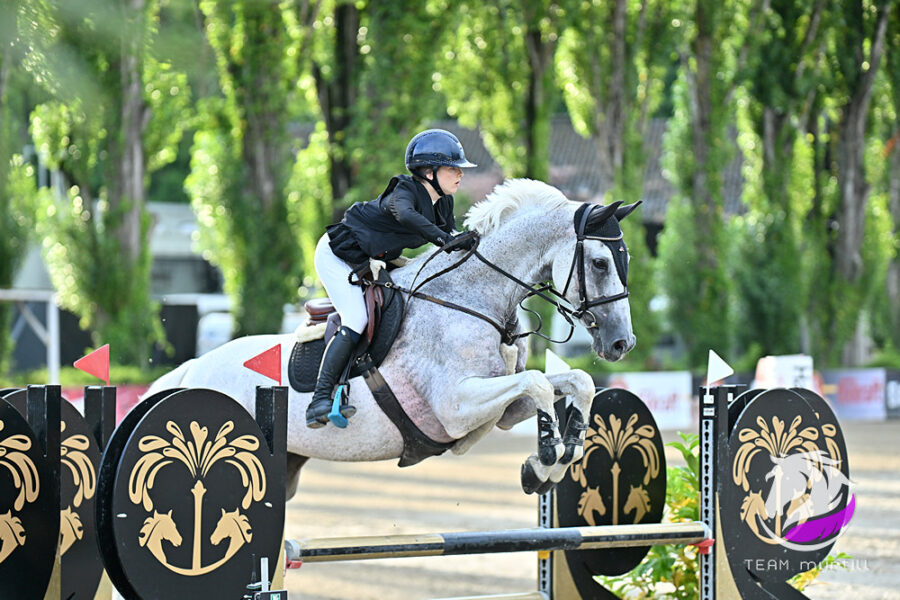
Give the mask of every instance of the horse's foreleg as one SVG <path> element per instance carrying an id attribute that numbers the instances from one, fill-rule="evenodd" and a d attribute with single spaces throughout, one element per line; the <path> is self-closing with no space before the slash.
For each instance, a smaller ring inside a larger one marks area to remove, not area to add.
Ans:
<path id="1" fill-rule="evenodd" d="M 443 406 L 435 406 L 435 413 L 449 435 L 460 439 L 487 423 L 496 424 L 510 403 L 526 395 L 534 402 L 539 422 L 539 442 L 538 451 L 527 459 L 523 469 L 523 488 L 530 493 L 548 481 L 551 466 L 556 464 L 565 452 L 560 436 L 553 406 L 554 398 L 553 386 L 544 374 L 530 369 L 521 373 L 492 378 L 466 377 L 458 383 L 452 401 Z"/>
<path id="2" fill-rule="evenodd" d="M 550 474 L 550 480 L 556 483 L 561 480 L 570 464 L 576 463 L 582 458 L 585 438 L 591 407 L 595 393 L 595 388 L 593 380 L 586 372 L 579 370 L 572 370 L 567 372 L 547 375 L 548 379 L 553 386 L 557 397 L 565 397 L 569 415 L 564 432 L 563 442 L 565 447 L 565 453 Z"/>

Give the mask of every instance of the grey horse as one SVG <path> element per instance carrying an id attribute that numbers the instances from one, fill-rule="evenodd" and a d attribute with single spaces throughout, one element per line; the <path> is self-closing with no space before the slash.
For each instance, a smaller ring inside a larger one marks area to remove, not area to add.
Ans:
<path id="1" fill-rule="evenodd" d="M 497 329 L 481 318 L 423 300 L 407 298 L 407 310 L 398 337 L 379 370 L 417 426 L 435 441 L 449 443 L 456 454 L 464 453 L 495 426 L 505 430 L 534 415 L 543 416 L 540 447 L 523 462 L 522 483 L 526 492 L 542 492 L 561 480 L 569 466 L 581 460 L 587 417 L 595 390 L 591 376 L 580 370 L 550 375 L 525 368 L 526 346 L 523 339 L 504 345 Z M 544 183 L 526 179 L 507 180 L 468 212 L 465 226 L 480 233 L 478 251 L 487 262 L 471 259 L 425 285 L 421 291 L 475 311 L 499 323 L 508 322 L 529 290 L 491 267 L 487 261 L 528 285 L 550 280 L 572 306 L 581 306 L 572 319 L 589 328 L 593 350 L 603 359 L 616 362 L 635 345 L 623 270 L 627 268 L 627 252 L 620 237 L 586 236 L 576 245 L 577 214 L 591 213 L 595 225 L 626 216 L 632 207 L 584 205 L 568 200 L 559 190 Z M 358 410 L 345 429 L 329 426 L 319 429 L 306 428 L 304 412 L 312 394 L 289 391 L 289 498 L 295 492 L 299 470 L 308 458 L 338 461 L 372 461 L 399 458 L 404 444 L 399 432 L 377 405 L 361 378 L 351 381 L 350 401 Z M 221 391 L 253 410 L 256 386 L 271 383 L 241 365 L 247 360 L 280 343 L 283 360 L 282 379 L 287 382 L 287 361 L 295 340 L 294 334 L 250 336 L 236 339 L 183 364 L 154 382 L 146 395 L 174 387 L 202 387 Z M 396 284 L 406 287 L 459 261 L 459 253 L 440 253 L 419 272 L 425 261 L 424 255 L 391 272 Z M 554 401 L 564 396 L 570 409 L 568 433 L 560 435 L 554 416 Z M 591 305 L 590 298 L 606 299 Z"/>

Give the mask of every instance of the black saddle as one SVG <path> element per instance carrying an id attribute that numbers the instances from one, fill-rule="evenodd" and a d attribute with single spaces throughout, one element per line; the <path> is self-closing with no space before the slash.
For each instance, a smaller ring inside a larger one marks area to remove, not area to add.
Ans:
<path id="1" fill-rule="evenodd" d="M 357 360 L 368 368 L 372 365 L 376 367 L 382 363 L 399 332 L 404 313 L 404 301 L 402 295 L 390 287 L 372 284 L 365 286 L 364 294 L 368 316 L 368 325 L 357 346 L 351 359 L 350 378 L 362 375 L 362 368 L 357 365 Z M 292 388 L 299 392 L 312 392 L 315 388 L 321 362 L 327 343 L 341 326 L 341 320 L 329 298 L 319 298 L 308 301 L 305 306 L 308 317 L 307 324 L 312 325 L 327 322 L 325 338 L 295 344 L 288 365 L 289 382 Z M 377 281 L 383 284 L 392 281 L 386 269 L 381 269 Z"/>

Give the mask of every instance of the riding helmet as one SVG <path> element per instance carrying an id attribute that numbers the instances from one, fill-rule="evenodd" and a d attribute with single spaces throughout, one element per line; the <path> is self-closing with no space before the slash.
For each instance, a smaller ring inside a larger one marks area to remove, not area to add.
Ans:
<path id="1" fill-rule="evenodd" d="M 447 166 L 464 168 L 478 166 L 466 159 L 463 148 L 457 137 L 448 131 L 440 129 L 429 129 L 418 134 L 409 142 L 405 155 L 405 162 L 407 169 L 411 172 L 422 167 L 432 167 Z"/>

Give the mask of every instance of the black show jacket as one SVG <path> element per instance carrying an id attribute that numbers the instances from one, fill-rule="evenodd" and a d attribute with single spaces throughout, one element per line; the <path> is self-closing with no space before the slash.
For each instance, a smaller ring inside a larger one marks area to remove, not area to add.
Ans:
<path id="1" fill-rule="evenodd" d="M 423 184 L 408 175 L 399 175 L 392 178 L 383 193 L 376 200 L 355 203 L 346 212 L 341 222 L 328 227 L 331 248 L 335 255 L 351 264 L 358 264 L 371 256 L 391 260 L 397 258 L 405 248 L 416 248 L 428 242 L 441 246 L 450 239 L 455 228 L 453 209 L 454 203 L 452 195 L 443 195 L 434 205 Z"/>

